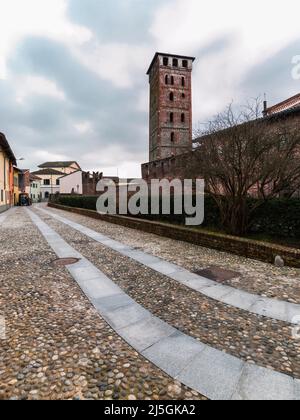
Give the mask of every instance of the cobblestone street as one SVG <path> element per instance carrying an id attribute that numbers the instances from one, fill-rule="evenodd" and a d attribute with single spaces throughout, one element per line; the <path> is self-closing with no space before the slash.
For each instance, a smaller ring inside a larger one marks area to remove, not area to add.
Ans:
<path id="1" fill-rule="evenodd" d="M 44 213 L 45 206 L 36 206 L 28 213 L 26 209 L 13 209 L 0 226 L 1 237 L 0 250 L 0 315 L 5 321 L 5 337 L 0 338 L 0 399 L 155 399 L 205 399 L 213 395 L 208 385 L 208 392 L 199 392 L 207 378 L 199 374 L 196 382 L 182 379 L 188 375 L 175 374 L 171 377 L 158 368 L 165 365 L 158 360 L 154 366 L 147 355 L 148 349 L 137 351 L 120 336 L 117 326 L 113 328 L 90 301 L 66 268 L 53 263 L 58 257 L 30 217 L 30 213 L 51 229 L 49 237 L 57 235 L 115 284 L 134 302 L 171 328 L 216 352 L 216 360 L 223 355 L 227 355 L 226 363 L 242 363 L 238 378 L 251 366 L 256 370 L 258 392 L 261 385 L 260 369 L 277 380 L 277 374 L 284 385 L 280 390 L 274 385 L 276 392 L 288 399 L 298 399 L 300 372 L 300 342 L 292 336 L 293 326 L 288 323 L 251 313 L 210 298 L 175 281 L 129 258 L 55 219 L 51 215 L 59 215 L 101 234 L 192 271 L 214 265 L 239 272 L 241 276 L 226 283 L 236 289 L 296 304 L 300 303 L 299 290 L 300 270 L 285 268 L 281 269 L 265 264 L 140 232 L 62 211 L 49 209 L 49 214 Z M 232 389 L 238 394 L 239 379 Z M 189 388 L 185 384 L 201 384 Z"/>
<path id="2" fill-rule="evenodd" d="M 0 252 L 0 313 L 6 320 L 6 340 L 0 340 L 0 399 L 107 399 L 201 399 L 200 395 L 173 380 L 147 361 L 121 340 L 99 315 L 64 268 L 55 267 L 50 263 L 57 258 L 22 208 L 10 213 L 4 226 L 0 226 L 1 235 Z"/>

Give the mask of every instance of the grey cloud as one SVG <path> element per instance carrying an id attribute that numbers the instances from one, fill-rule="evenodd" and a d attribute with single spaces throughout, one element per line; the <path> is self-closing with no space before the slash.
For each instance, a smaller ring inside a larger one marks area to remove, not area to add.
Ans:
<path id="1" fill-rule="evenodd" d="M 30 133 L 26 138 L 27 149 L 41 148 L 55 154 L 62 154 L 79 160 L 83 154 L 94 152 L 99 154 L 99 165 L 101 165 L 101 156 L 105 156 L 105 148 L 114 145 L 120 148 L 120 154 L 112 157 L 112 164 L 122 161 L 122 149 L 131 155 L 133 162 L 137 156 L 142 156 L 141 161 L 146 156 L 147 136 L 145 128 L 147 124 L 147 113 L 136 111 L 136 105 L 138 98 L 138 92 L 135 88 L 131 89 L 118 89 L 109 82 L 102 80 L 73 58 L 66 48 L 59 44 L 48 39 L 34 38 L 28 38 L 21 43 L 14 53 L 10 60 L 10 70 L 16 75 L 28 75 L 42 76 L 55 82 L 59 88 L 65 93 L 66 101 L 62 101 L 52 98 L 34 95 L 28 98 L 23 107 L 18 106 L 14 103 L 6 104 L 7 113 L 13 117 L 5 122 L 13 132 L 17 132 L 17 125 Z M 93 133 L 81 134 L 74 129 L 74 124 L 88 120 L 94 129 Z M 15 92 L 3 85 L 2 90 L 8 98 L 14 96 Z"/>
<path id="2" fill-rule="evenodd" d="M 235 33 L 228 32 L 224 32 L 222 35 L 217 37 L 210 42 L 198 51 L 194 56 L 203 58 L 203 57 L 216 54 L 221 53 L 225 51 L 230 48 L 235 41 L 236 37 Z"/>
<path id="3" fill-rule="evenodd" d="M 101 79 L 75 59 L 64 45 L 45 38 L 34 37 L 25 39 L 12 51 L 8 69 L 15 77 L 30 75 L 42 76 L 55 82 L 65 95 L 65 101 L 50 97 L 31 94 L 23 105 L 15 102 L 17 94 L 15 86 L 8 81 L 0 81 L 0 130 L 6 133 L 17 155 L 26 157 L 26 166 L 34 167 L 40 163 L 31 158 L 36 150 L 43 150 L 77 160 L 87 169 L 93 168 L 95 160 L 101 171 L 109 160 L 111 167 L 122 164 L 124 152 L 138 167 L 140 162 L 147 160 L 148 140 L 148 113 L 137 111 L 137 105 L 140 94 L 146 92 L 148 84 L 145 72 L 133 70 L 134 85 L 130 88 L 124 89 L 116 88 L 111 82 Z M 81 24 L 93 30 L 100 42 L 121 42 L 151 46 L 151 39 L 148 31 L 154 12 L 161 3 L 161 0 L 84 0 L 70 0 L 68 13 L 73 22 Z M 298 42 L 292 44 L 270 59 L 258 66 L 251 69 L 241 84 L 240 89 L 243 98 L 267 92 L 271 102 L 275 102 L 300 91 L 300 83 L 291 79 L 291 56 L 300 54 Z M 235 40 L 235 34 L 226 33 L 195 53 L 198 58 L 227 51 Z M 83 135 L 75 129 L 74 125 L 89 120 L 94 130 Z M 108 150 L 112 145 L 119 152 L 107 157 Z M 96 157 L 92 160 L 82 160 L 86 153 Z M 145 63 L 145 70 L 149 63 Z"/>
<path id="4" fill-rule="evenodd" d="M 83 25 L 91 29 L 94 33 L 98 35 L 100 40 L 112 42 L 121 42 L 138 43 L 145 42 L 149 39 L 148 30 L 154 13 L 158 6 L 162 4 L 161 0 L 84 0 L 69 0 L 69 15 L 73 22 Z M 170 0 L 162 2 L 164 3 L 169 2 Z"/>
<path id="5" fill-rule="evenodd" d="M 300 38 L 298 41 L 291 44 L 269 59 L 252 69 L 242 82 L 241 89 L 245 95 L 254 97 L 266 93 L 269 100 L 270 104 L 274 104 L 300 92 L 300 81 L 292 79 L 292 57 L 296 55 L 300 55 Z"/>

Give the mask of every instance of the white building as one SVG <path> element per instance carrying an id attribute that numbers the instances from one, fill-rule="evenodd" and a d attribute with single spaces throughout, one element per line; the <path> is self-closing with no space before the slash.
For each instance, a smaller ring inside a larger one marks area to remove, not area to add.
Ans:
<path id="1" fill-rule="evenodd" d="M 40 191 L 42 200 L 45 201 L 49 199 L 50 195 L 55 194 L 60 192 L 60 178 L 65 175 L 81 170 L 80 166 L 74 161 L 70 161 L 66 162 L 49 162 L 39 165 L 40 170 L 32 173 L 35 176 L 41 178 L 41 184 Z"/>
<path id="2" fill-rule="evenodd" d="M 60 193 L 63 194 L 73 194 L 82 195 L 83 193 L 83 178 L 82 176 L 83 172 L 81 171 L 77 171 L 73 173 L 68 175 L 62 176 L 60 179 Z"/>
<path id="3" fill-rule="evenodd" d="M 38 166 L 40 169 L 52 169 L 62 173 L 64 175 L 65 175 L 81 170 L 81 169 L 78 163 L 74 161 L 60 161 L 58 162 L 47 162 L 42 164 Z"/>
<path id="4" fill-rule="evenodd" d="M 97 188 L 98 182 L 102 179 L 112 179 L 117 185 L 119 182 L 119 177 L 103 177 L 103 173 L 97 172 L 87 172 L 80 170 L 71 174 L 65 175 L 60 178 L 60 193 L 63 194 L 88 195 L 98 195 Z"/>
<path id="5" fill-rule="evenodd" d="M 36 203 L 40 202 L 42 198 L 41 191 L 41 187 L 42 179 L 35 175 L 31 174 L 30 175 L 30 196 L 32 203 Z"/>
<path id="6" fill-rule="evenodd" d="M 41 180 L 41 184 L 40 188 L 41 198 L 44 201 L 48 200 L 50 196 L 50 195 L 55 194 L 60 192 L 60 185 L 59 178 L 64 175 L 62 174 L 64 173 L 51 169 L 44 169 L 31 173 L 35 176 L 39 177 Z"/>

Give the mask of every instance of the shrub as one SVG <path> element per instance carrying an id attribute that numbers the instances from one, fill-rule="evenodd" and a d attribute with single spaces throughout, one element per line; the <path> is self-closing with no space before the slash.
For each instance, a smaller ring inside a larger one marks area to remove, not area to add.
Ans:
<path id="1" fill-rule="evenodd" d="M 92 210 L 96 210 L 96 208 L 97 196 L 89 196 L 69 195 L 56 195 L 51 198 L 51 201 L 56 203 L 59 204 L 70 207 L 80 208 Z"/>
<path id="2" fill-rule="evenodd" d="M 251 226 L 247 233 L 254 234 L 265 234 L 280 238 L 300 238 L 300 199 L 273 199 L 265 202 L 255 210 L 252 217 Z M 96 211 L 97 196 L 84 196 L 56 195 L 51 198 L 53 202 L 66 206 L 87 209 Z M 205 221 L 202 227 L 218 230 L 222 230 L 219 211 L 217 206 L 212 197 L 206 195 L 205 204 Z M 137 217 L 155 221 L 162 221 L 170 223 L 185 224 L 185 215 L 175 215 L 173 210 L 174 204 L 171 198 L 171 215 L 152 215 L 146 216 L 142 215 Z M 249 207 L 255 203 L 255 199 L 249 199 Z"/>
<path id="3" fill-rule="evenodd" d="M 273 236 L 291 238 L 300 238 L 300 200 L 295 198 L 296 199 L 274 199 L 266 202 L 254 212 L 250 233 L 264 233 Z"/>

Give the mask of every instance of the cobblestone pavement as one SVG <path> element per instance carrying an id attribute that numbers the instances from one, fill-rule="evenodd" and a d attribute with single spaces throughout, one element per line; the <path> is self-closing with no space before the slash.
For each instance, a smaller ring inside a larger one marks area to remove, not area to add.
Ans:
<path id="1" fill-rule="evenodd" d="M 151 312 L 179 330 L 198 339 L 202 342 L 246 361 L 300 378 L 300 342 L 293 339 L 291 326 L 285 323 L 258 316 L 217 302 L 187 288 L 174 281 L 119 254 L 90 239 L 86 236 L 38 211 L 38 215 L 60 234 L 63 238 L 118 284 L 125 292 Z M 91 222 L 84 217 L 80 219 L 87 225 Z M 129 238 L 124 233 L 115 239 Z M 104 224 L 100 222 L 101 233 L 105 230 Z M 69 217 L 69 213 L 65 213 L 64 217 Z M 108 225 L 106 232 L 112 227 Z M 99 223 L 93 221 L 93 225 Z"/>
<path id="2" fill-rule="evenodd" d="M 121 241 L 125 244 L 179 265 L 191 271 L 196 271 L 205 269 L 211 266 L 217 266 L 221 268 L 238 272 L 240 276 L 222 283 L 254 294 L 300 304 L 300 269 L 286 267 L 284 268 L 278 268 L 273 265 L 254 260 L 241 257 L 235 255 L 193 245 L 188 243 L 182 242 L 127 228 L 67 212 L 51 208 L 49 210 L 82 224 L 113 239 Z"/>
<path id="3" fill-rule="evenodd" d="M 50 264 L 57 258 L 22 208 L 10 215 L 1 230 L 0 253 L 0 315 L 5 318 L 6 338 L 0 337 L 0 399 L 152 399 L 156 400 L 171 399 L 204 399 L 204 397 L 173 380 L 138 354 L 121 339 L 115 333 L 98 314 L 65 269 Z"/>

